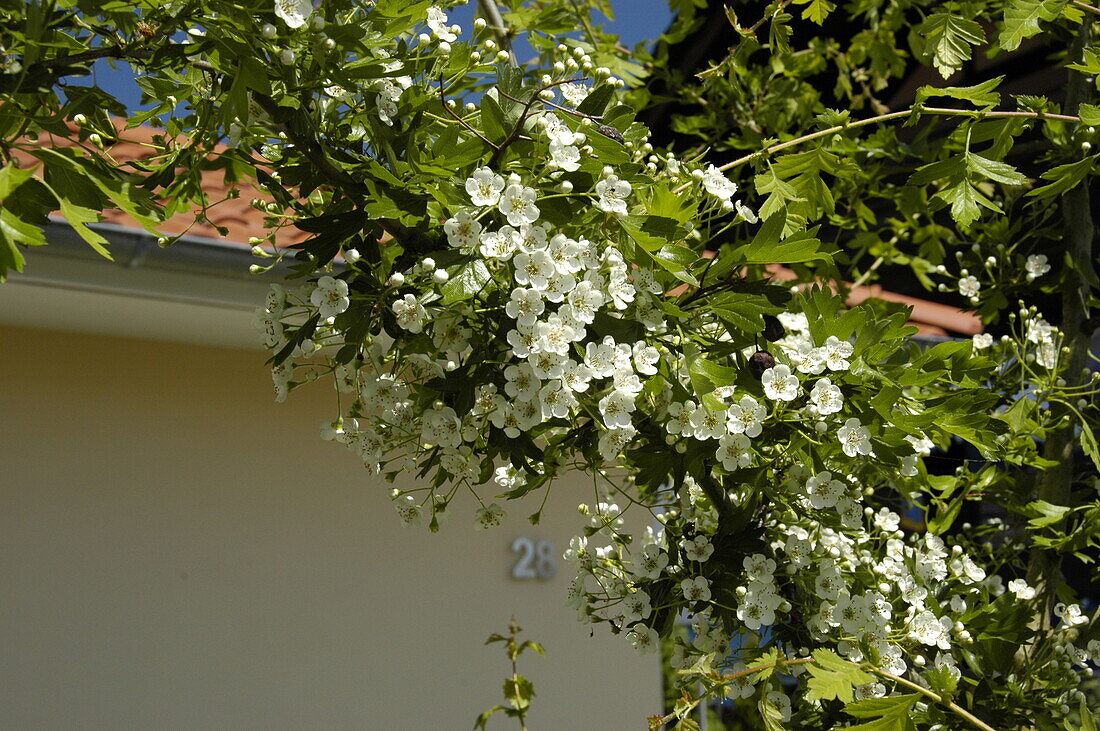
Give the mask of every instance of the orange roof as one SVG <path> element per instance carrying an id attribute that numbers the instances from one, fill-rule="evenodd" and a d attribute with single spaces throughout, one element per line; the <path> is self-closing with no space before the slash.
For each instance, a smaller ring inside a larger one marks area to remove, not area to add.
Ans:
<path id="1" fill-rule="evenodd" d="M 263 234 L 266 230 L 264 223 L 265 213 L 250 206 L 252 198 L 271 201 L 271 196 L 248 184 L 240 185 L 241 193 L 240 197 L 225 199 L 228 189 L 221 170 L 202 171 L 202 186 L 210 201 L 218 201 L 206 210 L 206 220 L 195 220 L 201 209 L 197 204 L 193 210 L 179 212 L 157 227 L 159 231 L 170 236 L 184 234 L 218 239 L 247 247 L 248 238 Z M 154 155 L 153 136 L 164 135 L 165 131 L 144 126 L 126 130 L 124 120 L 114 119 L 118 139 L 105 151 L 125 168 L 126 162 L 150 159 Z M 279 246 L 288 246 L 308 238 L 309 234 L 289 226 L 280 230 L 276 240 Z M 135 221 L 120 210 L 103 210 L 103 221 L 127 227 L 135 227 Z M 29 167 L 39 164 L 38 159 L 25 152 L 16 149 L 15 155 L 22 167 Z M 51 147 L 60 148 L 76 146 L 73 139 L 47 135 Z M 216 227 L 224 227 L 228 232 L 223 237 Z M 214 150 L 220 152 L 227 148 L 219 147 Z"/>
<path id="2" fill-rule="evenodd" d="M 219 239 L 246 247 L 248 238 L 265 233 L 264 219 L 266 214 L 249 205 L 253 198 L 271 201 L 271 197 L 256 188 L 244 185 L 238 198 L 225 199 L 228 188 L 220 171 L 212 170 L 202 172 L 203 188 L 210 200 L 219 201 L 206 210 L 207 221 L 194 221 L 199 207 L 190 212 L 180 212 L 158 227 L 164 234 L 171 235 L 186 234 Z M 848 306 L 854 306 L 872 297 L 913 306 L 910 323 L 918 328 L 920 335 L 945 337 L 952 333 L 971 335 L 982 332 L 982 323 L 976 315 L 954 307 L 890 292 L 877 285 L 852 288 L 847 301 Z M 148 127 L 125 129 L 125 120 L 115 119 L 117 138 L 107 152 L 124 166 L 126 161 L 147 159 L 153 155 L 152 138 L 163 131 Z M 281 246 L 286 246 L 305 240 L 309 234 L 289 226 L 280 230 L 276 241 Z M 122 211 L 104 210 L 104 221 L 133 228 L 136 223 Z M 788 281 L 796 276 L 790 269 L 776 265 L 768 268 L 774 277 Z M 38 163 L 36 158 L 17 150 L 16 156 L 25 168 Z M 50 145 L 58 147 L 73 146 L 73 139 L 50 136 Z M 225 227 L 229 232 L 223 237 L 215 226 Z M 702 256 L 713 257 L 713 252 L 705 251 Z"/>
<path id="3" fill-rule="evenodd" d="M 910 323 L 918 328 L 918 335 L 945 337 L 951 332 L 963 335 L 973 335 L 983 332 L 983 326 L 979 317 L 974 314 L 955 307 L 895 293 L 885 290 L 879 285 L 861 285 L 850 290 L 846 303 L 849 307 L 853 307 L 871 298 L 900 303 L 913 307 Z M 797 277 L 794 272 L 782 266 L 772 266 L 768 268 L 776 278 L 787 280 Z"/>

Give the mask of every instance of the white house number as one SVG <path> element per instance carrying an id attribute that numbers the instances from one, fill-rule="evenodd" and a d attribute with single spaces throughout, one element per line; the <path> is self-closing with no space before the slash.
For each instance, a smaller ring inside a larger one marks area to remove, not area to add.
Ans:
<path id="1" fill-rule="evenodd" d="M 556 574 L 556 552 L 553 545 L 550 541 L 542 540 L 536 542 L 526 537 L 519 537 L 513 541 L 511 548 L 518 558 L 512 569 L 512 577 L 517 580 L 548 580 Z"/>

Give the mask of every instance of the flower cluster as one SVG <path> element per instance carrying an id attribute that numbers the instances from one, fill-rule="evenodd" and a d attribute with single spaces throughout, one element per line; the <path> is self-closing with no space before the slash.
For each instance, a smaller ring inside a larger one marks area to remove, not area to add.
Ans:
<path id="1" fill-rule="evenodd" d="M 615 121 L 573 109 L 618 85 L 578 49 L 555 47 L 551 74 L 478 89 L 481 105 L 453 98 L 459 83 L 411 69 L 442 68 L 463 40 L 441 9 L 429 8 L 413 65 L 383 54 L 374 59 L 388 74 L 376 82 L 374 108 L 383 133 L 407 120 L 416 101 L 438 93 L 447 117 L 431 106 L 434 140 L 485 148 L 448 177 L 423 187 L 429 224 L 413 233 L 400 221 L 361 239 L 372 257 L 344 245 L 342 264 L 331 263 L 299 291 L 274 288 L 255 320 L 265 346 L 275 352 L 275 397 L 318 377 L 332 378 L 341 403 L 338 418 L 321 426 L 322 437 L 343 444 L 386 480 L 416 473 L 419 482 L 392 492 L 400 521 L 437 530 L 460 494 L 473 493 L 473 523 L 488 530 L 506 521 L 505 500 L 548 490 L 569 470 L 589 473 L 597 493 L 564 557 L 575 569 L 566 600 L 584 622 L 609 624 L 644 655 L 674 635 L 672 661 L 688 685 L 704 679 L 717 693 L 758 698 L 786 720 L 821 709 L 743 671 L 770 648 L 806 661 L 820 648 L 880 673 L 854 691 L 862 699 L 899 692 L 898 677 L 948 695 L 965 673 L 975 637 L 1036 596 L 1019 575 L 1008 527 L 988 522 L 970 539 L 951 535 L 952 506 L 997 477 L 963 467 L 953 475 L 930 475 L 925 461 L 959 434 L 985 453 L 1023 465 L 1038 463 L 1036 446 L 1010 396 L 976 394 L 991 379 L 1047 384 L 1059 373 L 1059 333 L 1031 310 L 1021 312 L 1012 335 L 915 347 L 901 308 L 845 307 L 836 295 L 817 287 L 768 281 L 766 268 L 740 260 L 736 246 L 719 251 L 715 272 L 701 258 L 706 232 L 736 230 L 755 218 L 721 168 L 654 152 L 641 125 L 614 106 Z M 473 76 L 499 55 L 491 39 L 454 54 Z M 1078 607 L 1060 608 L 1065 657 L 1082 657 L 1068 634 L 1083 621 Z M 986 295 L 981 279 L 962 269 L 955 289 L 976 304 Z M 486 127 L 497 108 L 507 109 L 510 131 Z M 1050 271 L 1043 256 L 1025 263 L 1029 280 Z M 947 373 L 952 383 L 948 396 L 930 387 Z M 1068 691 L 1051 691 L 1041 702 L 1061 705 Z M 990 353 L 1021 355 L 1003 369 Z M 671 629 L 679 616 L 691 627 L 687 638 Z M 397 243 L 383 252 L 378 242 L 390 234 Z"/>

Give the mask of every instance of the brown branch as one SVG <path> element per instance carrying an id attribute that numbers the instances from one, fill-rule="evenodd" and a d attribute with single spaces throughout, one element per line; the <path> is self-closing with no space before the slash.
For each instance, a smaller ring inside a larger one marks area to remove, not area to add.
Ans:
<path id="1" fill-rule="evenodd" d="M 446 112 L 468 130 L 496 151 L 497 145 L 484 136 L 468 123 L 454 112 L 447 104 L 444 88 L 444 80 L 441 73 L 439 81 L 440 97 L 444 111 Z"/>

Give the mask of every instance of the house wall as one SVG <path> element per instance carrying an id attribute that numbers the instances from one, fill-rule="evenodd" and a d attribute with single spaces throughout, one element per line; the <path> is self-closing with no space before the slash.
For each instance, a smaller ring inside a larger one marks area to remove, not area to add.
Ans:
<path id="1" fill-rule="evenodd" d="M 482 646 L 487 635 L 505 628 L 512 614 L 548 655 L 523 657 L 520 670 L 534 681 L 537 693 L 529 723 L 532 729 L 643 729 L 645 717 L 660 710 L 660 674 L 655 657 L 637 658 L 626 641 L 599 627 L 593 636 L 563 604 L 568 568 L 549 581 L 513 581 L 511 541 L 521 535 L 554 541 L 559 554 L 579 521 L 574 506 L 592 495 L 580 480 L 556 484 L 541 525 L 532 528 L 524 518 L 536 505 L 509 506 L 509 523 L 493 532 L 474 532 L 470 501 L 463 501 L 440 534 L 401 528 L 388 500 L 387 485 L 371 478 L 348 451 L 317 439 L 319 422 L 332 418 L 333 391 L 319 384 L 275 405 L 261 352 L 0 326 L 0 717 L 1 728 L 265 728 L 470 729 L 478 712 L 500 701 L 500 686 L 508 670 L 500 645 Z"/>

